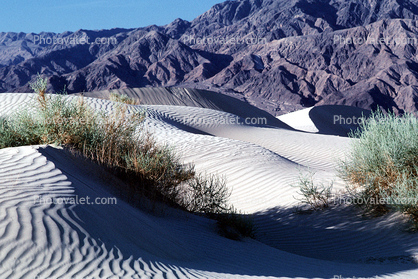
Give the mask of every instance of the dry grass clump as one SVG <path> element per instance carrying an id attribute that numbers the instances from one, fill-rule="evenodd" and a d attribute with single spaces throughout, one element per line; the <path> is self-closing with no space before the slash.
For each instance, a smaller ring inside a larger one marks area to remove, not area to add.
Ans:
<path id="1" fill-rule="evenodd" d="M 131 98 L 125 95 L 123 95 L 116 93 L 112 92 L 111 94 L 110 92 L 109 98 L 111 101 L 116 102 L 122 103 L 130 105 L 139 105 L 140 103 L 141 102 L 137 99 Z"/>
<path id="2" fill-rule="evenodd" d="M 414 223 L 418 225 L 418 125 L 417 118 L 411 114 L 406 114 L 402 116 L 391 114 L 386 115 L 379 111 L 372 114 L 368 121 L 364 122 L 356 132 L 351 135 L 357 139 L 353 141 L 351 152 L 347 158 L 340 163 L 339 171 L 341 175 L 350 185 L 349 190 L 355 196 L 369 201 L 365 206 L 374 213 L 381 214 L 393 209 L 406 213 L 411 216 Z"/>

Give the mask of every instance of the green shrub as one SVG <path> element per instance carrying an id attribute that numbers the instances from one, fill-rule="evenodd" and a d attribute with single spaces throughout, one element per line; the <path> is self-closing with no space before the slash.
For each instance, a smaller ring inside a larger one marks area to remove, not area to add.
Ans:
<path id="1" fill-rule="evenodd" d="M 40 95 L 40 97 L 43 97 L 45 95 L 47 87 L 47 78 L 42 78 L 39 73 L 38 73 L 35 81 L 29 84 L 32 90 Z"/>
<path id="2" fill-rule="evenodd" d="M 333 181 L 327 186 L 323 183 L 316 184 L 313 179 L 314 173 L 310 172 L 306 174 L 299 174 L 298 181 L 295 185 L 291 185 L 294 187 L 298 187 L 300 192 L 298 193 L 303 197 L 298 199 L 303 203 L 310 206 L 310 210 L 316 210 L 323 209 L 329 207 L 330 202 L 331 198 L 331 192 L 333 185 Z"/>
<path id="3" fill-rule="evenodd" d="M 351 153 L 340 163 L 339 172 L 342 178 L 348 182 L 350 193 L 367 201 L 365 205 L 366 209 L 378 214 L 386 213 L 390 209 L 394 209 L 410 215 L 415 223 L 418 223 L 418 123 L 416 117 L 408 113 L 402 116 L 397 116 L 390 113 L 385 115 L 381 111 L 373 112 L 369 119 L 359 126 L 361 127 L 351 135 L 355 139 L 352 143 Z"/>

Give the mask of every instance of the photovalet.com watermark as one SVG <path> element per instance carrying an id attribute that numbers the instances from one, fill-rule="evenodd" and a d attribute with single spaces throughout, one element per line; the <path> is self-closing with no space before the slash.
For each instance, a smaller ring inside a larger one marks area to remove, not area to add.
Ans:
<path id="1" fill-rule="evenodd" d="M 418 203 L 418 199 L 410 197 L 393 197 L 389 198 L 379 197 L 361 197 L 339 196 L 333 196 L 332 199 L 334 205 L 413 205 Z"/>
<path id="2" fill-rule="evenodd" d="M 333 118 L 333 124 L 336 125 L 336 124 L 341 125 L 358 125 L 365 124 L 363 123 L 367 120 L 363 117 L 357 117 L 355 116 L 345 117 L 341 115 L 334 115 Z"/>
<path id="3" fill-rule="evenodd" d="M 190 116 L 187 116 L 183 117 L 183 122 L 185 122 L 189 124 L 200 125 L 267 125 L 267 118 L 261 117 L 253 117 L 241 118 L 237 116 L 238 117 L 204 117 Z"/>
<path id="4" fill-rule="evenodd" d="M 352 45 L 368 45 L 366 44 L 375 45 L 379 44 L 386 45 L 418 45 L 418 38 L 405 37 L 401 38 L 395 37 L 367 37 L 367 38 L 359 36 L 350 36 L 334 35 L 333 40 L 333 44 Z"/>
<path id="5" fill-rule="evenodd" d="M 113 197 L 100 197 L 92 198 L 89 196 L 81 197 L 77 195 L 74 196 L 64 197 L 38 196 L 33 197 L 33 201 L 35 205 L 117 205 L 117 198 Z"/>
<path id="6" fill-rule="evenodd" d="M 221 37 L 199 37 L 191 36 L 185 35 L 187 36 L 182 37 L 182 42 L 189 45 L 211 45 L 215 44 L 222 45 L 250 45 L 263 44 L 267 44 L 267 39 L 265 38 L 253 37 L 246 36 L 248 37 L 235 37 L 231 36 Z"/>
<path id="7" fill-rule="evenodd" d="M 90 37 L 86 36 L 79 37 L 75 36 L 70 36 L 64 37 L 54 36 L 34 35 L 34 44 L 45 45 L 95 45 L 104 45 L 117 44 L 118 42 L 116 38 L 112 37 L 104 37 L 96 38 L 92 41 Z"/>

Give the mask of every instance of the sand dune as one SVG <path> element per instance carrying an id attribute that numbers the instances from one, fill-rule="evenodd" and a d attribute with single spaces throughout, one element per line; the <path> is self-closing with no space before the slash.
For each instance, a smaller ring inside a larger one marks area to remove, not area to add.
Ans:
<path id="1" fill-rule="evenodd" d="M 64 150 L 50 146 L 19 147 L 0 150 L 0 246 L 0 278 L 119 278 L 351 278 L 356 277 L 415 278 L 418 274 L 415 258 L 418 252 L 417 235 L 402 232 L 397 224 L 402 218 L 396 214 L 369 220 L 360 218 L 356 209 L 340 205 L 326 211 L 309 214 L 296 214 L 298 191 L 292 186 L 301 171 L 314 170 L 318 181 L 327 182 L 335 178 L 336 190 L 342 189 L 345 185 L 336 177 L 335 168 L 337 161 L 349 149 L 350 139 L 321 132 L 320 117 L 310 117 L 311 113 L 304 112 L 297 126 L 288 118 L 285 122 L 294 128 L 309 127 L 311 133 L 293 130 L 277 119 L 260 125 L 239 124 L 248 117 L 264 117 L 251 108 L 238 114 L 231 110 L 211 107 L 211 97 L 199 105 L 175 102 L 164 92 L 159 103 L 152 102 L 139 106 L 132 106 L 132 110 L 147 110 L 146 125 L 160 143 L 169 143 L 181 156 L 185 162 L 194 162 L 198 171 L 220 174 L 226 177 L 228 186 L 232 191 L 230 202 L 241 211 L 254 214 L 257 240 L 232 241 L 218 235 L 214 221 L 172 209 L 163 207 L 158 215 L 135 209 L 117 197 L 117 204 L 68 204 L 48 201 L 61 201 L 83 197 L 111 202 L 115 199 L 114 186 L 118 181 L 105 175 L 99 168 L 72 157 Z M 29 104 L 32 94 L 0 94 L 0 114 L 9 114 Z M 111 110 L 114 104 L 104 99 L 86 98 L 86 102 L 96 109 Z M 324 114 L 331 115 L 333 108 L 324 108 Z M 344 107 L 344 114 L 349 116 L 350 110 Z M 314 132 L 312 124 L 319 130 Z"/>
<path id="2" fill-rule="evenodd" d="M 278 117 L 278 119 L 297 130 L 328 135 L 349 136 L 350 132 L 357 129 L 365 119 L 370 116 L 371 111 L 359 108 L 339 105 L 325 105 L 323 106 L 313 107 L 287 114 Z"/>
<path id="3" fill-rule="evenodd" d="M 205 108 L 227 112 L 244 118 L 249 117 L 264 117 L 268 119 L 269 125 L 279 127 L 291 128 L 284 123 L 278 120 L 270 114 L 241 100 L 225 95 L 210 91 L 198 89 L 179 88 L 173 87 L 149 87 L 145 88 L 129 88 L 117 90 L 110 90 L 90 92 L 84 92 L 82 96 L 97 98 L 108 98 L 111 93 L 115 93 L 125 95 L 139 100 L 141 104 L 154 105 L 184 106 Z"/>

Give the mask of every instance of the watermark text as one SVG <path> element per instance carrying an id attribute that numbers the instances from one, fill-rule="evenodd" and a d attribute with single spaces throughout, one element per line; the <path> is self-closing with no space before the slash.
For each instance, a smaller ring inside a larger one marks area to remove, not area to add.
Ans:
<path id="1" fill-rule="evenodd" d="M 334 115 L 333 118 L 333 124 L 336 125 L 336 124 L 343 125 L 360 125 L 364 123 L 365 119 L 362 117 L 351 116 L 349 117 L 344 117 L 341 115 Z"/>
<path id="2" fill-rule="evenodd" d="M 263 44 L 267 44 L 267 42 L 266 38 L 252 37 L 228 37 L 230 36 L 222 37 L 199 37 L 189 36 L 187 35 L 182 38 L 182 40 L 185 44 L 192 45 L 211 45 L 215 44 L 224 45 L 250 45 Z"/>
<path id="3" fill-rule="evenodd" d="M 35 205 L 68 205 L 117 205 L 117 197 L 101 197 L 91 198 L 90 196 L 80 197 L 77 195 L 75 196 L 65 197 L 35 196 L 33 200 Z"/>
<path id="4" fill-rule="evenodd" d="M 192 116 L 186 116 L 183 118 L 183 122 L 185 122 L 189 124 L 200 125 L 267 125 L 267 119 L 264 117 L 253 117 L 241 118 L 237 116 L 238 117 L 218 117 L 214 118 L 208 117 L 207 118 Z"/>
<path id="5" fill-rule="evenodd" d="M 384 37 L 374 38 L 370 37 L 350 36 L 334 35 L 333 39 L 333 43 L 335 44 L 350 45 L 361 45 L 366 44 L 375 45 L 379 44 L 386 45 L 417 45 L 418 43 L 418 38 L 406 37 L 401 38 L 395 37 Z"/>
<path id="6" fill-rule="evenodd" d="M 96 38 L 92 41 L 90 37 L 86 36 L 79 37 L 73 36 L 61 37 L 55 36 L 34 35 L 34 43 L 42 45 L 95 45 L 103 45 L 118 44 L 117 39 L 113 37 L 106 37 Z"/>

